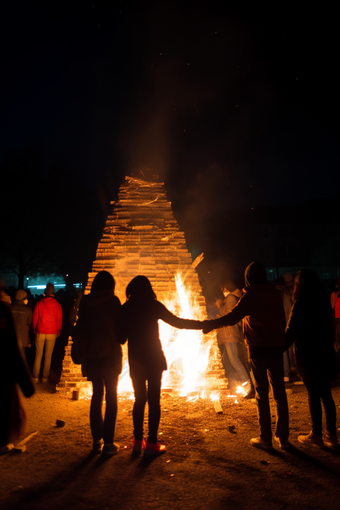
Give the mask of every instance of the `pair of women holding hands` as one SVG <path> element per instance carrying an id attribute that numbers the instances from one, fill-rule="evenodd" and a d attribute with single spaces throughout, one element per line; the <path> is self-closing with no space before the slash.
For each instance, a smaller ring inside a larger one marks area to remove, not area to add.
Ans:
<path id="1" fill-rule="evenodd" d="M 90 423 L 93 440 L 93 452 L 111 455 L 119 451 L 119 446 L 114 443 L 114 434 L 117 411 L 117 394 L 118 378 L 122 368 L 122 352 L 121 345 L 128 341 L 128 356 L 130 373 L 135 395 L 133 410 L 134 442 L 133 452 L 155 455 L 165 452 L 166 447 L 157 442 L 157 435 L 160 419 L 160 402 L 162 373 L 168 367 L 159 336 L 158 321 L 160 319 L 174 327 L 181 329 L 203 329 L 200 321 L 182 319 L 174 315 L 157 299 L 150 282 L 145 276 L 137 276 L 126 287 L 126 303 L 122 305 L 114 293 L 115 281 L 111 274 L 105 271 L 100 271 L 93 280 L 90 294 L 83 297 L 80 305 L 77 324 L 75 328 L 75 335 L 82 339 L 81 355 L 83 375 L 92 381 L 93 391 L 90 409 Z M 147 441 L 145 441 L 143 428 L 145 407 L 147 400 L 149 409 L 149 431 Z M 106 408 L 104 418 L 102 412 L 104 393 L 106 393 Z"/>

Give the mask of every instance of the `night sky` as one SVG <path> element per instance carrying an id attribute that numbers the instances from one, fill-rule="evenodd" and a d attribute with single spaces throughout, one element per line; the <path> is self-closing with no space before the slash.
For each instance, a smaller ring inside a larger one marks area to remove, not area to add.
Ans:
<path id="1" fill-rule="evenodd" d="M 95 193 L 103 195 L 107 203 L 114 198 L 125 175 L 142 167 L 150 167 L 164 179 L 175 211 L 186 226 L 206 218 L 212 209 L 223 219 L 229 209 L 299 202 L 310 199 L 339 197 L 340 184 L 339 169 L 338 31 L 335 11 L 303 2 L 282 3 L 252 2 L 145 2 L 141 1 L 63 2 L 13 2 L 1 7 L 2 72 L 0 156 L 10 149 L 22 150 L 31 145 L 43 150 L 48 159 L 64 158 L 68 163 L 76 183 L 79 179 Z"/>

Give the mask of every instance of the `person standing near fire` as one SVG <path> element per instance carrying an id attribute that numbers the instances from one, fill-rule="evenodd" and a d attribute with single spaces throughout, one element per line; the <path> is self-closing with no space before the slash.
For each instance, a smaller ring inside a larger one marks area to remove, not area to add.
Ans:
<path id="1" fill-rule="evenodd" d="M 237 386 L 242 386 L 246 393 L 246 395 L 250 394 L 251 386 L 249 375 L 240 359 L 238 349 L 238 345 L 243 339 L 242 327 L 241 322 L 232 326 L 226 326 L 217 330 L 217 341 L 221 353 L 222 363 L 224 367 L 226 376 L 228 380 L 228 389 L 234 393 L 236 390 Z M 220 287 L 224 297 L 216 300 L 216 305 L 220 312 L 220 317 L 230 312 L 237 303 L 242 295 L 242 291 L 237 288 L 233 281 L 225 279 L 221 281 Z"/>
<path id="2" fill-rule="evenodd" d="M 312 429 L 307 435 L 298 435 L 298 441 L 303 444 L 316 446 L 321 448 L 325 446 L 338 448 L 339 444 L 337 436 L 336 409 L 331 389 L 331 382 L 337 378 L 336 356 L 335 358 L 333 322 L 331 305 L 316 273 L 305 267 L 296 274 L 294 283 L 293 300 L 293 305 L 286 331 L 286 348 L 294 343 L 297 370 L 305 386 L 308 396 L 308 401 L 312 423 Z M 322 431 L 322 404 L 324 408 L 326 429 L 323 438 Z"/>
<path id="3" fill-rule="evenodd" d="M 36 305 L 33 312 L 33 329 L 35 333 L 35 359 L 33 369 L 33 376 L 35 384 L 39 382 L 39 378 L 43 353 L 45 356 L 42 378 L 43 383 L 48 382 L 52 356 L 56 340 L 60 334 L 62 326 L 62 307 L 54 297 L 54 285 L 51 283 L 47 283 L 44 293 L 44 296 Z"/>
<path id="4" fill-rule="evenodd" d="M 257 262 L 252 262 L 245 270 L 245 285 L 244 294 L 230 313 L 218 319 L 207 321 L 203 324 L 203 332 L 208 333 L 214 329 L 237 324 L 240 320 L 244 319 L 244 330 L 245 338 L 249 351 L 249 357 L 257 405 L 260 430 L 260 437 L 253 438 L 249 441 L 253 446 L 264 449 L 272 449 L 271 414 L 269 400 L 269 382 L 272 387 L 277 416 L 275 438 L 281 448 L 288 448 L 290 444 L 288 440 L 289 434 L 289 419 L 287 399 L 284 382 L 283 365 L 283 352 L 285 344 L 285 327 L 286 323 L 282 299 L 279 291 L 273 287 L 267 284 L 265 267 Z"/>
<path id="5" fill-rule="evenodd" d="M 161 303 L 157 299 L 150 282 L 147 277 L 140 275 L 130 281 L 126 289 L 127 302 L 122 306 L 120 321 L 119 334 L 122 345 L 128 340 L 128 353 L 130 373 L 135 395 L 135 400 L 133 409 L 134 439 L 133 451 L 137 454 L 143 452 L 148 455 L 157 455 L 166 452 L 166 447 L 157 441 L 157 436 L 161 412 L 160 403 L 162 372 L 167 369 L 167 364 L 159 336 L 158 320 L 160 319 L 178 329 L 202 329 L 202 323 L 197 320 L 182 319 L 174 315 Z M 147 443 L 143 438 L 143 429 L 145 405 L 148 400 L 149 411 L 149 431 Z"/>
<path id="6" fill-rule="evenodd" d="M 117 413 L 117 397 L 118 377 L 122 370 L 122 349 L 117 336 L 118 321 L 121 308 L 120 300 L 115 294 L 115 281 L 112 275 L 106 271 L 99 271 L 93 280 L 90 293 L 82 298 L 79 305 L 78 319 L 72 333 L 72 339 L 79 349 L 80 360 L 82 365 L 82 372 L 92 384 L 93 390 L 90 409 L 90 424 L 93 441 L 92 453 L 108 455 L 115 455 L 119 450 L 119 445 L 114 442 L 114 437 Z M 105 395 L 106 404 L 104 420 L 102 410 Z"/>

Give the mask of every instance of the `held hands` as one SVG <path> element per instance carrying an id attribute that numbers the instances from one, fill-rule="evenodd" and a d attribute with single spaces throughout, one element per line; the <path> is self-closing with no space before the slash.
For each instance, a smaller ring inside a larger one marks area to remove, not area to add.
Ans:
<path id="1" fill-rule="evenodd" d="M 214 329 L 213 322 L 213 320 L 206 320 L 201 322 L 202 329 L 204 334 L 206 334 L 210 332 Z"/>

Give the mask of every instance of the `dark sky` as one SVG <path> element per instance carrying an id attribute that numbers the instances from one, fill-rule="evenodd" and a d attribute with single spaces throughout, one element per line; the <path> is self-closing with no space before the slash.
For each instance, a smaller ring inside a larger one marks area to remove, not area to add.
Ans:
<path id="1" fill-rule="evenodd" d="M 229 208 L 295 202 L 315 198 L 330 198 L 339 195 L 340 183 L 338 140 L 339 130 L 337 14 L 323 5 L 303 2 L 273 2 L 267 8 L 268 2 L 172 2 L 115 1 L 79 2 L 7 2 L 1 9 L 2 62 L 1 127 L 0 153 L 12 148 L 20 150 L 30 144 L 42 147 L 51 159 L 60 156 L 70 161 L 73 173 L 97 190 L 104 188 L 108 200 L 113 198 L 124 175 L 140 167 L 151 167 L 164 178 L 174 206 L 183 217 L 204 216 L 211 207 L 222 215 Z"/>

